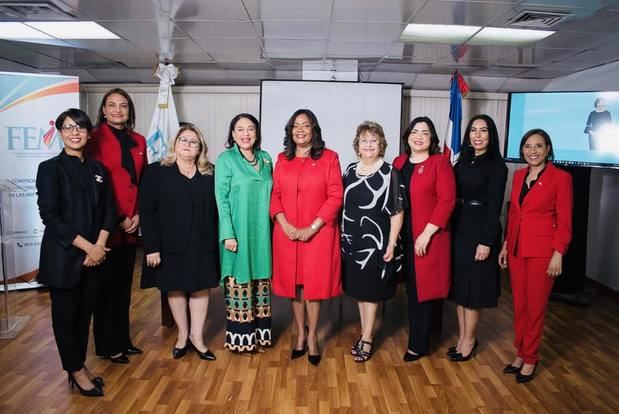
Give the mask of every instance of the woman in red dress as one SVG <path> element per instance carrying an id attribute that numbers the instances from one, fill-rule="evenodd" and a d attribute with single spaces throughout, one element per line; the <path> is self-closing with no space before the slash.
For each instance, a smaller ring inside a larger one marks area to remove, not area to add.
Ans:
<path id="1" fill-rule="evenodd" d="M 280 296 L 291 298 L 294 317 L 297 329 L 297 342 L 292 352 L 292 359 L 300 357 L 308 350 L 308 360 L 315 366 L 321 361 L 317 338 L 317 327 L 321 300 L 338 296 L 342 293 L 340 237 L 338 226 L 338 219 L 343 197 L 342 176 L 337 153 L 326 148 L 317 119 L 310 110 L 300 109 L 293 114 L 285 128 L 284 152 L 280 153 L 274 170 L 270 212 L 275 222 L 273 233 L 273 275 L 272 284 L 273 292 Z"/>

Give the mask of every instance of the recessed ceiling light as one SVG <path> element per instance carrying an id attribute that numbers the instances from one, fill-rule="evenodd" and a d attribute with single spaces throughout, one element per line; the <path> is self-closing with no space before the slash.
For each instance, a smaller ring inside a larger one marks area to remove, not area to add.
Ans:
<path id="1" fill-rule="evenodd" d="M 454 25 L 410 24 L 404 30 L 400 37 L 400 41 L 411 43 L 428 43 L 451 44 L 459 44 L 465 42 L 471 45 L 503 45 L 520 46 L 539 41 L 555 33 L 555 31 L 488 27 L 482 28 L 478 26 Z"/>
<path id="2" fill-rule="evenodd" d="M 95 22 L 89 21 L 58 21 L 54 22 L 25 22 L 25 24 L 59 39 L 73 40 L 86 39 L 119 39 L 119 37 Z"/>
<path id="3" fill-rule="evenodd" d="M 450 25 L 420 24 L 408 24 L 400 37 L 400 41 L 407 42 L 432 43 L 442 43 L 451 44 L 463 42 L 482 28 L 478 26 Z"/>
<path id="4" fill-rule="evenodd" d="M 46 39 L 52 39 L 52 37 L 47 34 L 19 22 L 0 22 L 0 39 L 11 40 L 23 40 Z"/>

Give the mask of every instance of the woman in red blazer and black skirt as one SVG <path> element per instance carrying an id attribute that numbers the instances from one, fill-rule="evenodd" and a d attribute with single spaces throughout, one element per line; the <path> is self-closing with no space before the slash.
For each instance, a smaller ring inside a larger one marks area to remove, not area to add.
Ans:
<path id="1" fill-rule="evenodd" d="M 448 159 L 440 153 L 439 140 L 433 122 L 427 117 L 418 117 L 413 120 L 402 137 L 406 153 L 399 156 L 393 161 L 393 166 L 402 172 L 407 195 L 410 205 L 406 211 L 401 235 L 404 254 L 404 272 L 408 290 L 409 334 L 408 348 L 402 359 L 407 362 L 416 360 L 429 353 L 429 340 L 434 300 L 446 298 L 450 289 L 451 255 L 451 239 L 448 227 L 449 220 L 455 204 L 455 180 L 452 167 Z"/>
<path id="2" fill-rule="evenodd" d="M 515 360 L 504 368 L 503 372 L 517 374 L 516 379 L 519 383 L 527 382 L 533 379 L 539 358 L 538 351 L 542 336 L 545 313 L 554 278 L 562 273 L 562 257 L 568 247 L 572 233 L 572 217 L 573 195 L 571 176 L 566 172 L 555 167 L 549 161 L 553 159 L 553 151 L 550 137 L 543 129 L 535 129 L 527 132 L 523 137 L 520 144 L 520 156 L 529 166 L 516 171 L 514 175 L 507 221 L 506 237 L 499 258 L 500 267 L 507 268 L 509 264 L 514 307 L 514 319 L 515 345 L 517 352 Z"/>
<path id="3" fill-rule="evenodd" d="M 118 225 L 110 237 L 109 243 L 112 250 L 108 255 L 109 277 L 100 288 L 95 309 L 93 326 L 96 354 L 107 357 L 114 363 L 130 363 L 127 354 L 141 354 L 141 350 L 134 346 L 130 338 L 129 317 L 131 290 L 136 253 L 136 246 L 139 223 L 139 217 L 137 209 L 139 183 L 147 163 L 146 141 L 143 136 L 134 131 L 135 121 L 135 111 L 133 103 L 127 92 L 122 89 L 116 88 L 107 92 L 103 97 L 98 114 L 97 126 L 87 147 L 87 153 L 104 165 L 110 178 L 118 216 Z"/>

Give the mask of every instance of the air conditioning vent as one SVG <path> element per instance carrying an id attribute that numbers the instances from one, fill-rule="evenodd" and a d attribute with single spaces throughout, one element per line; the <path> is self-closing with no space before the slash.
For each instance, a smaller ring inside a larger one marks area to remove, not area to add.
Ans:
<path id="1" fill-rule="evenodd" d="M 0 1 L 0 15 L 3 19 L 16 20 L 61 20 L 74 19 L 75 16 L 63 10 L 58 6 L 51 2 L 47 2 L 43 1 L 39 2 L 26 2 L 4 1 Z"/>
<path id="2" fill-rule="evenodd" d="M 543 28 L 549 28 L 563 21 L 572 16 L 572 14 L 568 12 L 556 12 L 534 11 L 530 11 L 524 10 L 508 21 L 508 25 L 513 26 Z"/>

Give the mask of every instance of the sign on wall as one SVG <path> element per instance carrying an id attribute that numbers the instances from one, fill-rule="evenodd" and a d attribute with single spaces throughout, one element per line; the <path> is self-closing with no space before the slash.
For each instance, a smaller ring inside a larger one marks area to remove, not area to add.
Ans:
<path id="1" fill-rule="evenodd" d="M 17 279 L 17 281 L 29 281 L 36 277 L 38 271 L 39 251 L 44 227 L 38 213 L 35 182 L 37 169 L 40 162 L 58 154 L 63 148 L 62 141 L 54 125 L 55 118 L 64 110 L 71 107 L 79 107 L 79 82 L 77 77 L 57 76 L 0 72 L 0 182 L 6 180 L 22 189 L 18 191 L 12 191 L 3 197 L 2 228 L 3 248 L 1 253 L 8 279 Z"/>

